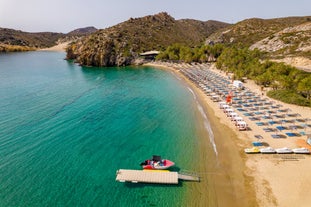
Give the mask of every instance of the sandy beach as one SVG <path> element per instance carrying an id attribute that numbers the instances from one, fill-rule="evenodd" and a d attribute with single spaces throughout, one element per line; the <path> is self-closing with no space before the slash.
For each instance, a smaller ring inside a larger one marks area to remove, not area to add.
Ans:
<path id="1" fill-rule="evenodd" d="M 61 43 L 52 47 L 48 48 L 45 48 L 39 50 L 41 51 L 54 51 L 63 52 L 67 49 L 66 48 L 70 42 L 63 42 L 65 43 Z"/>
<path id="2" fill-rule="evenodd" d="M 239 131 L 236 127 L 226 115 L 219 107 L 219 103 L 211 101 L 211 97 L 206 95 L 203 90 L 190 80 L 180 71 L 185 68 L 189 68 L 193 70 L 198 70 L 202 68 L 207 68 L 214 73 L 226 78 L 227 74 L 218 70 L 214 66 L 208 65 L 173 64 L 157 62 L 152 62 L 149 66 L 166 68 L 171 70 L 185 81 L 191 88 L 199 99 L 212 125 L 218 125 L 214 128 L 219 130 L 214 132 L 215 138 L 215 142 L 217 146 L 219 159 L 227 169 L 230 175 L 231 189 L 231 195 L 224 189 L 215 189 L 216 196 L 222 196 L 217 199 L 217 206 L 280 206 L 284 207 L 291 206 L 311 206 L 311 198 L 308 194 L 309 187 L 311 184 L 311 177 L 309 173 L 311 169 L 311 155 L 291 154 L 248 154 L 244 153 L 244 149 L 253 147 L 252 142 L 258 141 L 254 135 L 261 135 L 262 139 L 260 141 L 266 145 L 275 148 L 289 147 L 287 148 L 309 147 L 306 143 L 307 136 L 303 134 L 309 132 L 311 128 L 291 128 L 293 125 L 300 126 L 298 120 L 305 120 L 311 117 L 311 109 L 307 107 L 301 107 L 287 104 L 272 100 L 265 96 L 265 92 L 262 92 L 258 86 L 248 79 L 244 85 L 246 88 L 255 93 L 263 99 L 270 101 L 272 105 L 279 107 L 276 116 L 284 117 L 291 122 L 287 123 L 279 122 L 281 119 L 274 118 L 274 119 L 254 121 L 244 113 L 239 111 L 236 112 L 248 123 L 248 131 Z M 283 126 L 284 130 L 270 132 L 263 129 L 270 128 L 275 129 L 276 126 Z M 214 175 L 212 179 L 216 182 L 225 178 L 223 177 Z M 229 203 L 237 198 L 242 202 L 240 204 Z M 270 123 L 264 126 L 258 125 L 259 122 Z M 282 138 L 272 138 L 273 133 Z M 210 166 L 206 166 L 202 171 L 208 171 Z M 302 123 L 311 125 L 311 121 Z M 224 192 L 229 198 L 225 199 Z M 201 143 L 203 148 L 207 145 Z M 209 192 L 203 189 L 203 192 Z M 290 136 L 293 134 L 297 136 Z"/>

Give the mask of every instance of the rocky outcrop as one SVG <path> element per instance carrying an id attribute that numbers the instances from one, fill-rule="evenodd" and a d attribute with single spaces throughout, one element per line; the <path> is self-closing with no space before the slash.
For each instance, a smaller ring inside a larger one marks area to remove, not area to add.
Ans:
<path id="1" fill-rule="evenodd" d="M 206 44 L 209 44 L 211 42 L 218 42 L 228 44 L 241 44 L 246 46 L 250 46 L 261 40 L 265 38 L 270 38 L 274 34 L 283 30 L 286 28 L 293 27 L 300 25 L 304 23 L 310 22 L 311 17 L 308 16 L 304 17 L 290 17 L 270 19 L 265 19 L 253 18 L 244 20 L 237 23 L 229 27 L 223 29 L 213 34 L 206 39 Z"/>
<path id="2" fill-rule="evenodd" d="M 8 52 L 36 50 L 37 49 L 48 48 L 62 43 L 69 42 L 79 39 L 83 36 L 88 35 L 98 30 L 94 27 L 87 27 L 85 28 L 80 28 L 72 31 L 66 34 L 61 33 L 45 32 L 41 32 L 33 33 L 16 30 L 5 28 L 0 28 L 0 52 Z"/>
<path id="3" fill-rule="evenodd" d="M 285 63 L 306 71 L 311 72 L 311 55 L 310 57 L 311 50 L 311 22 L 307 22 L 299 25 L 286 28 L 263 39 L 257 42 L 250 47 L 250 49 L 255 49 L 255 48 L 268 53 L 272 61 L 281 62 Z"/>
<path id="4" fill-rule="evenodd" d="M 88 36 L 78 40 L 70 45 L 67 51 L 67 59 L 75 59 L 75 61 L 82 65 L 95 66 L 120 66 L 133 64 L 138 57 L 140 53 L 152 50 L 157 50 L 159 51 L 174 43 L 181 43 L 190 46 L 201 44 L 205 38 L 216 30 L 228 26 L 228 24 L 215 21 L 204 22 L 190 19 L 176 20 L 165 12 L 154 15 L 151 15 L 140 18 L 131 18 L 127 21 L 106 29 L 100 30 Z"/>
<path id="5" fill-rule="evenodd" d="M 269 37 L 265 38 L 262 40 L 257 42 L 250 47 L 250 49 L 254 49 L 256 48 L 262 51 L 269 52 L 276 52 L 282 50 L 283 54 L 287 53 L 291 53 L 294 51 L 298 52 L 301 51 L 308 52 L 306 51 L 311 51 L 311 22 L 309 22 L 297 26 L 291 27 L 286 28 L 281 31 L 269 36 Z"/>
<path id="6" fill-rule="evenodd" d="M 89 27 L 79 28 L 72 31 L 66 34 L 68 36 L 82 36 L 91 34 L 97 31 L 98 29 L 92 26 Z"/>

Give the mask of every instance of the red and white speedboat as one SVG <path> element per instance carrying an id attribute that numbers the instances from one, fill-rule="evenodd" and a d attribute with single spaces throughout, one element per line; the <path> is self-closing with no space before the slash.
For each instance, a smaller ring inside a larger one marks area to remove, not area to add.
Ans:
<path id="1" fill-rule="evenodd" d="M 169 160 L 165 159 L 161 159 L 161 156 L 158 156 L 154 155 L 152 159 L 146 160 L 140 164 L 143 168 L 144 169 L 163 170 L 166 169 L 175 165 L 175 163 Z"/>

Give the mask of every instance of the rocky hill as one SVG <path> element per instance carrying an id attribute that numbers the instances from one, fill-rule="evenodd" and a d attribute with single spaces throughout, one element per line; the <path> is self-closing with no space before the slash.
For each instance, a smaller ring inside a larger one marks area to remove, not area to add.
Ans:
<path id="1" fill-rule="evenodd" d="M 132 63 L 139 53 L 152 50 L 161 50 L 174 43 L 181 43 L 189 46 L 193 46 L 201 44 L 204 42 L 205 38 L 217 30 L 228 26 L 230 24 L 214 21 L 210 21 L 204 22 L 190 19 L 176 20 L 166 13 L 159 13 L 159 14 L 138 18 L 132 18 L 127 21 L 106 29 L 100 30 L 73 43 L 67 50 L 67 59 L 74 59 L 79 63 L 83 65 L 100 66 L 128 65 Z"/>
<path id="2" fill-rule="evenodd" d="M 288 27 L 261 40 L 252 45 L 251 45 L 250 49 L 254 49 L 256 48 L 262 51 L 267 52 L 272 60 L 289 64 L 307 71 L 311 71 L 311 20 L 310 22 L 304 23 L 296 26 Z"/>
<path id="3" fill-rule="evenodd" d="M 22 31 L 4 28 L 0 28 L 0 52 L 3 51 L 7 51 L 4 49 L 9 48 L 24 48 L 25 50 L 30 49 L 49 47 L 55 45 L 55 42 L 60 38 L 64 37 L 66 35 L 59 33 L 46 32 L 34 33 L 24 32 Z"/>
<path id="4" fill-rule="evenodd" d="M 60 42 L 69 41 L 77 38 L 91 33 L 97 30 L 96 28 L 92 27 L 77 29 L 67 34 L 60 33 L 46 32 L 31 33 L 22 31 L 5 28 L 0 28 L 0 52 L 13 51 L 22 51 L 33 50 L 43 48 L 51 47 L 55 45 Z"/>
<path id="5" fill-rule="evenodd" d="M 275 55 L 281 55 L 296 54 L 311 51 L 311 21 L 306 23 L 302 24 L 296 26 L 288 27 L 261 40 L 257 42 L 250 47 L 252 49 L 256 48 L 263 51 L 271 53 Z"/>
<path id="6" fill-rule="evenodd" d="M 242 44 L 246 46 L 250 46 L 261 40 L 265 38 L 270 37 L 274 34 L 286 28 L 295 26 L 311 21 L 311 16 L 306 17 L 292 17 L 269 19 L 261 19 L 257 18 L 247 19 L 237 23 L 229 27 L 215 33 L 210 36 L 206 41 L 208 43 L 212 41 L 215 42 L 219 42 L 229 44 L 234 44 L 238 43 Z"/>
<path id="7" fill-rule="evenodd" d="M 296 67 L 306 70 L 311 70 L 311 16 L 305 17 L 291 17 L 271 19 L 260 19 L 254 18 L 245 20 L 217 32 L 208 37 L 205 44 L 209 44 L 212 42 L 220 42 L 229 45 L 241 44 L 248 47 L 251 49 L 258 49 L 265 52 L 268 59 L 280 62 L 283 62 Z"/>
<path id="8" fill-rule="evenodd" d="M 66 34 L 66 36 L 79 36 L 88 35 L 93 33 L 97 31 L 98 29 L 92 26 L 89 27 L 81 28 L 79 28 L 74 30 Z"/>

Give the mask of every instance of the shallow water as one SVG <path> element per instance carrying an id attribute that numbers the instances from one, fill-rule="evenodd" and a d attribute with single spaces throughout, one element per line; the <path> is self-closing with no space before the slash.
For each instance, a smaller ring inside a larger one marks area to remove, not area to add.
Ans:
<path id="1" fill-rule="evenodd" d="M 183 181 L 177 186 L 119 183 L 115 181 L 116 169 L 140 169 L 139 163 L 155 154 L 175 161 L 177 165 L 173 170 L 185 170 L 196 171 L 196 160 L 198 156 L 197 105 L 190 91 L 175 77 L 169 72 L 146 67 L 104 68 L 91 68 L 81 67 L 63 60 L 65 53 L 49 52 L 26 52 L 28 53 L 0 54 L 0 175 L 0 206 L 184 206 L 186 195 L 192 184 Z"/>

